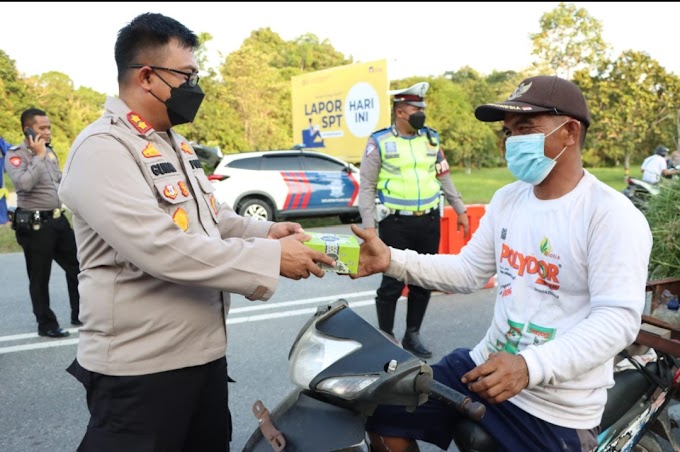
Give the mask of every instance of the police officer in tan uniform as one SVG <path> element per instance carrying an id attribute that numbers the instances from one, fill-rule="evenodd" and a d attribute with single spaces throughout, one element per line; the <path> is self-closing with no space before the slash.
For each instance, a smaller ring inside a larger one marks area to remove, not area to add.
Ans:
<path id="1" fill-rule="evenodd" d="M 226 321 L 231 291 L 252 300 L 268 300 L 275 291 L 280 276 L 297 279 L 324 275 L 318 263 L 334 265 L 333 260 L 301 243 L 309 238 L 296 222 L 273 223 L 239 216 L 227 205 L 216 203 L 213 190 L 189 141 L 171 127 L 193 121 L 205 93 L 200 89 L 194 50 L 199 44 L 196 35 L 176 20 L 159 14 L 141 14 L 120 30 L 115 46 L 120 98 L 108 97 L 103 116 L 84 130 L 72 144 L 59 192 L 72 212 L 82 271 L 80 279 L 82 328 L 76 357 L 68 371 L 85 385 L 91 419 L 78 451 L 229 451 L 231 420 L 228 404 L 226 348 L 227 340 Z"/>
<path id="2" fill-rule="evenodd" d="M 362 158 L 359 205 L 363 228 L 375 234 L 377 219 L 379 223 L 378 233 L 385 243 L 399 249 L 410 249 L 429 254 L 438 253 L 440 238 L 440 191 L 457 213 L 457 224 L 467 237 L 469 230 L 469 222 L 464 204 L 450 177 L 449 166 L 444 155 L 437 132 L 425 126 L 425 105 L 424 97 L 430 83 L 420 82 L 408 88 L 389 92 L 393 97 L 393 110 L 394 122 L 390 127 L 376 131 L 369 138 Z M 420 330 L 430 298 L 431 291 L 415 285 L 409 285 L 405 332 L 402 342 L 403 347 L 421 358 L 429 358 L 432 354 L 420 338 Z M 375 300 L 379 328 L 392 336 L 397 302 L 404 289 L 404 283 L 384 274 Z M 376 196 L 380 203 L 376 207 Z"/>
<path id="3" fill-rule="evenodd" d="M 35 108 L 31 108 L 24 111 L 21 116 L 21 124 L 26 137 L 25 141 L 9 149 L 5 163 L 5 168 L 14 185 L 17 196 L 17 207 L 13 215 L 12 222 L 18 244 L 23 248 L 29 281 L 29 289 L 33 310 L 38 326 L 38 335 L 52 338 L 60 338 L 68 336 L 69 332 L 60 327 L 57 317 L 50 307 L 49 284 L 52 262 L 56 261 L 65 272 L 71 309 L 71 325 L 82 326 L 78 318 L 79 310 L 78 275 L 79 271 L 74 233 L 64 213 L 58 193 L 59 183 L 62 175 L 56 154 L 50 146 L 51 136 L 51 123 L 45 111 Z"/>

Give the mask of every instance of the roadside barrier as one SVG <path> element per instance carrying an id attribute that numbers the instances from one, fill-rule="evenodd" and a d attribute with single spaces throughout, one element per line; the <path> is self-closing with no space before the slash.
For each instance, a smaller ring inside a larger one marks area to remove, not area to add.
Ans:
<path id="1" fill-rule="evenodd" d="M 457 215 L 454 209 L 450 206 L 445 206 L 441 222 L 441 227 L 440 242 L 438 254 L 456 254 L 460 253 L 461 249 L 467 244 L 478 227 L 481 219 L 486 211 L 486 204 L 471 204 L 466 206 L 470 227 L 470 234 L 466 238 L 463 231 L 457 229 Z M 496 286 L 496 276 L 493 276 L 483 288 L 490 288 Z M 401 296 L 407 296 L 408 292 L 408 286 L 405 286 Z"/>

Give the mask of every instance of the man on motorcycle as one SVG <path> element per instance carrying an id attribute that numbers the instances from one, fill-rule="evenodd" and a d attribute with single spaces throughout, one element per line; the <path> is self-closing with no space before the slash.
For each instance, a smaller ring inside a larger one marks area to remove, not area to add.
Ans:
<path id="1" fill-rule="evenodd" d="M 495 273 L 499 281 L 493 320 L 484 337 L 473 349 L 457 348 L 432 366 L 435 379 L 487 405 L 481 424 L 504 451 L 594 450 L 609 387 L 613 386 L 613 358 L 636 339 L 644 306 L 647 269 L 653 239 L 646 218 L 622 194 L 605 185 L 582 167 L 581 153 L 591 119 L 587 103 L 578 85 L 552 75 L 526 78 L 504 102 L 478 106 L 474 113 L 479 121 L 502 121 L 506 136 L 505 155 L 509 169 L 519 180 L 498 190 L 490 202 L 475 234 L 458 255 L 427 255 L 388 247 L 374 234 L 352 225 L 353 232 L 362 240 L 357 278 L 381 272 L 401 280 L 450 293 L 468 293 L 481 289 Z M 459 414 L 452 408 L 430 400 L 412 412 L 396 406 L 379 406 L 366 424 L 374 451 L 417 451 L 416 438 L 448 449 Z"/>
<path id="2" fill-rule="evenodd" d="M 655 184 L 659 183 L 662 177 L 670 177 L 679 172 L 677 169 L 670 167 L 667 158 L 669 150 L 666 146 L 657 146 L 653 155 L 646 158 L 641 165 L 642 176 L 642 180 L 646 182 Z"/>

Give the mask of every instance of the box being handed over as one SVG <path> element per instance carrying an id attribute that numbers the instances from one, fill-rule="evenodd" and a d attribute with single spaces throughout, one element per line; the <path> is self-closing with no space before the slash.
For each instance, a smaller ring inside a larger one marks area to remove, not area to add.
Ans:
<path id="1" fill-rule="evenodd" d="M 323 270 L 344 274 L 356 273 L 358 269 L 359 255 L 359 243 L 354 235 L 342 234 L 311 232 L 304 232 L 312 238 L 304 244 L 312 249 L 325 253 L 336 261 L 336 267 L 331 267 L 324 264 L 319 264 Z"/>

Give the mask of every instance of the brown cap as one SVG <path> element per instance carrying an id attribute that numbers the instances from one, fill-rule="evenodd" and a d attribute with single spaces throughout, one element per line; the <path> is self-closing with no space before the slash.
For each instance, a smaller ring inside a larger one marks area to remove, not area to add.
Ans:
<path id="1" fill-rule="evenodd" d="M 425 94 L 429 88 L 429 82 L 420 82 L 408 88 L 396 90 L 391 90 L 387 93 L 394 96 L 393 102 L 405 102 L 416 107 L 425 108 L 426 104 L 424 101 Z"/>
<path id="2" fill-rule="evenodd" d="M 556 115 L 566 115 L 579 120 L 588 127 L 590 123 L 590 113 L 582 91 L 574 82 L 554 76 L 536 76 L 525 79 L 503 103 L 484 104 L 476 108 L 475 115 L 478 120 L 486 122 L 500 121 L 504 119 L 506 113 L 520 114 L 549 113 Z"/>

